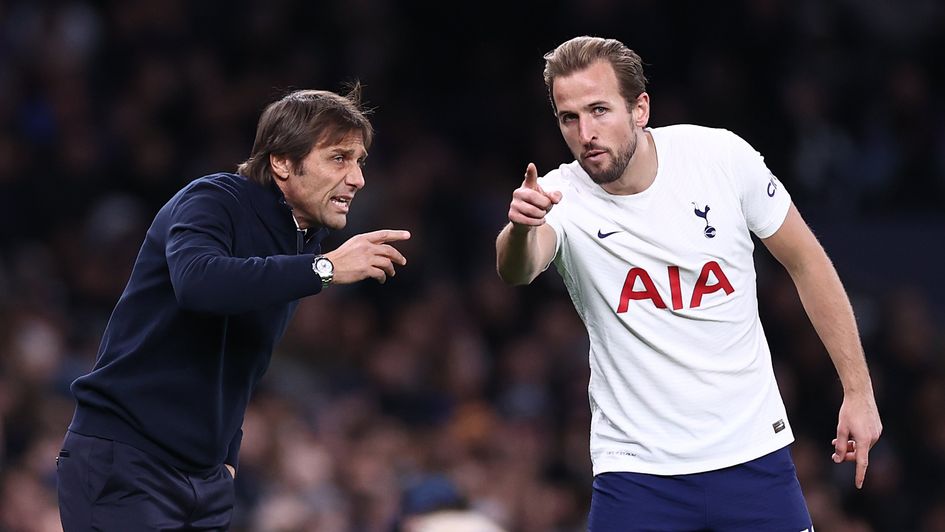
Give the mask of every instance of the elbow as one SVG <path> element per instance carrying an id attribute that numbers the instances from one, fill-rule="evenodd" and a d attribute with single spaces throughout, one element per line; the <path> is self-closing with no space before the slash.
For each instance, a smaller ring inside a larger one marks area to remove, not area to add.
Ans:
<path id="1" fill-rule="evenodd" d="M 835 269 L 831 261 L 824 251 L 821 249 L 816 253 L 812 253 L 808 255 L 793 257 L 781 263 L 794 281 L 799 282 L 809 278 L 820 276 L 834 272 L 835 276 Z"/>
<path id="2" fill-rule="evenodd" d="M 507 268 L 503 268 L 499 265 L 497 268 L 497 274 L 502 281 L 511 286 L 521 286 L 530 284 L 537 275 L 533 274 L 529 274 L 525 272 L 511 271 Z"/>
<path id="3" fill-rule="evenodd" d="M 224 295 L 210 287 L 204 286 L 179 287 L 175 286 L 175 295 L 179 308 L 186 311 L 205 314 L 226 315 L 240 314 L 251 309 L 230 300 Z"/>
<path id="4" fill-rule="evenodd" d="M 532 249 L 536 246 L 527 246 L 509 243 L 509 232 L 503 232 L 497 241 L 496 248 L 496 267 L 497 273 L 501 280 L 510 285 L 515 286 L 526 285 L 532 282 L 543 270 L 538 263 L 536 256 L 541 254 Z"/>
<path id="5" fill-rule="evenodd" d="M 209 276 L 196 262 L 189 265 L 175 275 L 172 274 L 171 283 L 178 306 L 183 310 L 202 313 L 225 314 L 224 305 L 224 300 L 212 281 L 208 281 Z"/>
<path id="6" fill-rule="evenodd" d="M 187 311 L 198 312 L 213 312 L 216 310 L 210 302 L 211 298 L 205 297 L 197 282 L 189 279 L 182 279 L 177 282 L 173 283 L 174 292 L 177 303 L 180 308 Z"/>

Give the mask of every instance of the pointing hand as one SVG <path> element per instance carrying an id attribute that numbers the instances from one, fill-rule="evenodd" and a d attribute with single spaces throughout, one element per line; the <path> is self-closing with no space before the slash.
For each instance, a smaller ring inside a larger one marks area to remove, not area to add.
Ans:
<path id="1" fill-rule="evenodd" d="M 332 261 L 334 268 L 333 284 L 348 284 L 368 278 L 372 278 L 383 284 L 387 279 L 395 275 L 394 265 L 402 266 L 406 265 L 406 258 L 388 242 L 408 240 L 411 236 L 408 231 L 398 230 L 380 230 L 354 236 L 333 251 L 325 254 Z"/>
<path id="2" fill-rule="evenodd" d="M 527 230 L 533 227 L 542 226 L 545 222 L 545 217 L 555 204 L 561 201 L 562 195 L 560 191 L 545 192 L 538 183 L 537 176 L 537 169 L 534 163 L 529 163 L 527 167 L 524 180 L 521 186 L 513 192 L 512 199 L 508 216 L 513 225 L 513 229 L 523 229 Z"/>
<path id="3" fill-rule="evenodd" d="M 869 452 L 879 438 L 882 432 L 882 425 L 872 391 L 868 393 L 852 394 L 845 394 L 840 411 L 836 437 L 832 442 L 834 449 L 832 459 L 835 463 L 856 462 L 854 483 L 857 488 L 862 488 L 869 463 Z"/>

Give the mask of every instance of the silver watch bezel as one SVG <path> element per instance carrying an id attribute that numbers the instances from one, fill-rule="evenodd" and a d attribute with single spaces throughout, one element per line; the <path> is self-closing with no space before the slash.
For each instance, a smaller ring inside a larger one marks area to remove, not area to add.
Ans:
<path id="1" fill-rule="evenodd" d="M 312 265 L 312 269 L 315 274 L 318 275 L 322 282 L 323 287 L 328 285 L 333 281 L 334 266 L 330 259 L 323 255 L 317 255 L 313 260 Z"/>

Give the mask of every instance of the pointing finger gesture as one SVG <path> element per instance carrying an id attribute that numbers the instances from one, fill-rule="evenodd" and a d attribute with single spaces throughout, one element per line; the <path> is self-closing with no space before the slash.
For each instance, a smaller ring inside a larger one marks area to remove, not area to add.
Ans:
<path id="1" fill-rule="evenodd" d="M 869 463 L 869 452 L 882 433 L 882 425 L 872 393 L 855 395 L 845 395 L 840 411 L 836 437 L 832 442 L 834 449 L 832 458 L 835 463 L 856 462 L 854 482 L 857 488 L 862 488 Z"/>
<path id="2" fill-rule="evenodd" d="M 513 192 L 513 196 L 509 212 L 509 219 L 515 227 L 529 228 L 545 224 L 545 217 L 554 205 L 561 201 L 562 196 L 560 191 L 545 192 L 538 183 L 537 168 L 534 163 L 529 163 L 526 170 L 524 180 L 521 186 Z"/>
<path id="3" fill-rule="evenodd" d="M 406 258 L 395 248 L 388 243 L 407 240 L 411 236 L 408 231 L 398 230 L 381 230 L 354 236 L 333 251 L 325 254 L 332 261 L 334 269 L 333 284 L 348 284 L 368 278 L 372 278 L 382 283 L 395 275 L 395 266 L 405 266 Z"/>

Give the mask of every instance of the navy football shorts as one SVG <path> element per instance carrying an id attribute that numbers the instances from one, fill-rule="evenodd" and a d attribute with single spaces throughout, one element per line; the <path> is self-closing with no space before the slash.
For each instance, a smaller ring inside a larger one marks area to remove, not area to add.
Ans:
<path id="1" fill-rule="evenodd" d="M 718 470 L 691 474 L 669 476 L 624 472 L 609 472 L 595 476 L 589 520 L 589 532 L 653 532 L 657 531 L 688 532 L 704 531 L 721 532 L 813 532 L 812 522 L 798 481 L 790 450 L 786 447 L 743 464 Z"/>

